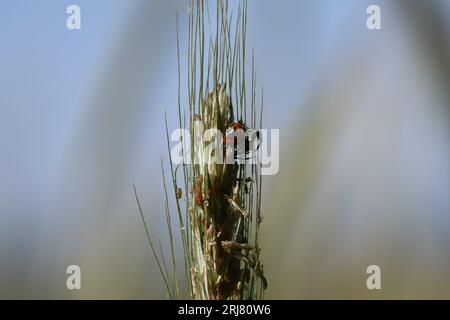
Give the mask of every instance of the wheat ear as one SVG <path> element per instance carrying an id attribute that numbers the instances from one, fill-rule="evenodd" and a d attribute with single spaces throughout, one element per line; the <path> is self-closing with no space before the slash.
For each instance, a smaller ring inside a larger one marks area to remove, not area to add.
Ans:
<path id="1" fill-rule="evenodd" d="M 215 29 L 213 31 L 209 3 L 202 0 L 191 0 L 189 14 L 187 78 L 187 103 L 182 103 L 180 50 L 179 43 L 179 21 L 177 16 L 178 90 L 178 126 L 190 130 L 190 141 L 183 141 L 182 155 L 185 161 L 182 165 L 173 164 L 171 156 L 168 126 L 166 117 L 166 133 L 171 181 L 181 236 L 185 273 L 190 297 L 194 299 L 262 299 L 267 285 L 260 257 L 258 239 L 261 220 L 261 194 L 262 182 L 260 165 L 249 164 L 246 159 L 229 164 L 214 162 L 214 154 L 207 154 L 209 141 L 194 139 L 197 133 L 201 136 L 206 129 L 216 128 L 224 135 L 232 124 L 238 121 L 244 126 L 254 128 L 262 126 L 263 98 L 261 94 L 261 105 L 257 108 L 256 84 L 253 49 L 251 57 L 251 80 L 247 82 L 246 55 L 247 1 L 243 0 L 239 3 L 235 20 L 227 1 L 218 0 L 215 15 Z M 170 298 L 180 297 L 176 271 L 176 266 L 169 206 L 169 195 L 166 187 L 165 172 L 162 168 L 165 194 L 165 207 L 170 239 L 172 260 L 172 277 L 169 272 L 162 251 L 158 255 L 151 240 L 145 220 L 142 216 L 153 254 L 156 258 Z M 188 113 L 188 123 L 186 123 L 185 113 Z M 203 124 L 199 127 L 195 124 L 199 121 Z"/>

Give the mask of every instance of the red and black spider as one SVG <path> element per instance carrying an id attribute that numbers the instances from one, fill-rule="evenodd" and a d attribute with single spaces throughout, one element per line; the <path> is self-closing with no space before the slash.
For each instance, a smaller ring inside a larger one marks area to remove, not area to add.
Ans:
<path id="1" fill-rule="evenodd" d="M 239 121 L 231 124 L 225 133 L 224 142 L 224 146 L 232 143 L 234 148 L 234 160 L 240 159 L 244 156 L 246 160 L 254 156 L 256 151 L 259 149 L 261 143 L 260 130 L 251 130 L 250 134 L 248 134 L 249 128 L 248 129 L 241 119 Z M 238 144 L 238 138 L 235 132 L 241 129 L 245 135 L 245 144 L 243 151 Z M 233 141 L 229 140 L 233 139 Z"/>

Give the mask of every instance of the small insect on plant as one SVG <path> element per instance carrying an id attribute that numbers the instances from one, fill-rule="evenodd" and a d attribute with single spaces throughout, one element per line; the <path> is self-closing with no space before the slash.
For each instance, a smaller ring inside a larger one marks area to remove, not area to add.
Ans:
<path id="1" fill-rule="evenodd" d="M 251 130 L 251 135 L 247 134 L 249 130 L 241 119 L 237 122 L 232 123 L 225 133 L 224 142 L 223 140 L 225 158 L 226 156 L 226 146 L 232 144 L 234 152 L 233 156 L 235 160 L 243 159 L 243 157 L 247 160 L 256 156 L 255 152 L 259 149 L 261 142 L 260 132 L 257 130 Z M 238 135 L 235 133 L 238 132 L 243 136 L 244 140 L 243 148 L 238 142 Z"/>
<path id="2" fill-rule="evenodd" d="M 243 0 L 232 8 L 227 1 L 217 0 L 215 7 L 202 0 L 191 0 L 188 20 L 187 49 L 185 53 L 187 60 L 186 72 L 182 68 L 179 35 L 179 19 L 177 15 L 178 97 L 178 126 L 190 133 L 189 138 L 182 141 L 182 163 L 174 163 L 170 143 L 167 116 L 165 120 L 167 145 L 169 156 L 167 161 L 161 161 L 165 199 L 164 205 L 169 237 L 171 260 L 171 268 L 169 268 L 160 241 L 158 248 L 153 243 L 144 217 L 136 190 L 135 194 L 150 246 L 160 270 L 169 298 L 176 299 L 186 297 L 181 292 L 178 278 L 175 247 L 177 239 L 181 240 L 184 260 L 184 271 L 188 295 L 191 299 L 262 299 L 267 285 L 263 265 L 260 259 L 261 249 L 258 244 L 261 218 L 261 190 L 262 186 L 261 167 L 257 160 L 261 139 L 259 130 L 262 126 L 263 92 L 257 99 L 256 88 L 256 75 L 253 49 L 251 55 L 251 65 L 247 66 L 246 32 L 247 28 L 247 1 Z M 176 211 L 180 236 L 174 235 L 172 223 L 170 202 L 173 198 Z M 225 157 L 233 159 L 224 163 L 216 160 L 216 150 L 208 147 L 218 143 Z M 218 140 L 202 139 L 202 133 L 214 128 L 222 137 Z M 171 180 L 170 193 L 167 188 L 165 167 L 169 168 Z M 187 76 L 187 91 L 181 90 L 182 74 Z M 244 134 L 244 143 L 238 143 L 240 137 L 237 133 Z"/>

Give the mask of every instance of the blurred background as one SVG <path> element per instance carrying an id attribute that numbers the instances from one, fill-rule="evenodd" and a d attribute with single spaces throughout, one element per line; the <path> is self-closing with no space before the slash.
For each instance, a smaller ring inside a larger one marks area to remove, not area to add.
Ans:
<path id="1" fill-rule="evenodd" d="M 277 175 L 264 177 L 263 192 L 262 256 L 269 285 L 266 297 L 274 299 L 339 298 L 347 299 L 412 298 L 450 299 L 450 0 L 370 0 L 305 0 L 263 1 L 249 0 L 247 46 L 255 48 L 258 87 L 264 86 L 265 101 L 264 128 L 280 128 L 280 169 Z M 169 127 L 176 127 L 177 92 L 176 11 L 180 14 L 181 49 L 186 49 L 188 1 L 144 0 L 44 0 L 40 1 L 0 0 L 0 298 L 63 298 L 146 299 L 165 298 L 163 283 L 148 247 L 131 186 L 136 183 L 153 235 L 165 239 L 162 180 L 159 165 L 161 156 L 167 159 L 164 132 L 164 108 L 168 111 Z M 66 290 L 66 268 L 75 263 L 82 269 L 82 291 Z M 373 3 L 381 7 L 382 30 L 371 31 L 366 28 L 366 8 Z M 81 30 L 69 31 L 66 27 L 66 7 L 73 3 L 81 7 Z M 366 267 L 372 264 L 380 265 L 382 291 L 366 289 Z"/>

